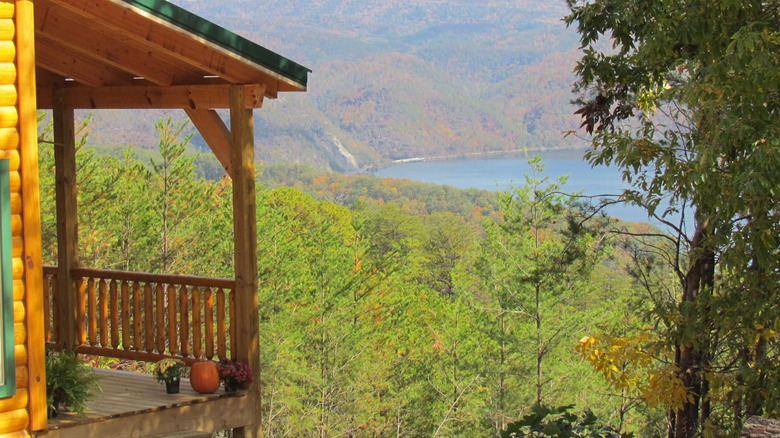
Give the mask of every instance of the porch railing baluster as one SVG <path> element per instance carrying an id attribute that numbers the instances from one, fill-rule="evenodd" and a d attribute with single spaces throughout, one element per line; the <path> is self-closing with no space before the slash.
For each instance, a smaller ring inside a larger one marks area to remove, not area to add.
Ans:
<path id="1" fill-rule="evenodd" d="M 145 361 L 155 361 L 165 357 L 178 357 L 189 363 L 198 360 L 231 357 L 235 347 L 235 329 L 231 323 L 235 319 L 234 280 L 155 274 L 136 273 L 82 268 L 74 268 L 72 272 L 78 298 L 79 339 L 82 344 L 75 349 L 81 353 Z M 45 266 L 44 271 L 44 326 L 47 342 L 55 347 L 59 347 L 57 312 L 57 267 Z"/>

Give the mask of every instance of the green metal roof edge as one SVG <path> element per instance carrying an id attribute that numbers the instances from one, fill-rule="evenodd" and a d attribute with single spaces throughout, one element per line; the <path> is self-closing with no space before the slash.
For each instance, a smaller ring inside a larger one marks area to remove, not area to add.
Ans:
<path id="1" fill-rule="evenodd" d="M 203 18 L 165 0 L 121 0 L 207 40 L 233 53 L 252 61 L 305 87 L 307 84 L 308 74 L 311 70 L 257 44 Z"/>

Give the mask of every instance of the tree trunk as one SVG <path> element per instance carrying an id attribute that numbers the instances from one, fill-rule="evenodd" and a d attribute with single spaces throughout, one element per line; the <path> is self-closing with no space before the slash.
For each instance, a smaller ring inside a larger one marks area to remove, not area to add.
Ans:
<path id="1" fill-rule="evenodd" d="M 690 400 L 684 401 L 682 408 L 676 412 L 675 427 L 675 438 L 692 438 L 697 436 L 702 419 L 699 411 L 700 403 L 703 392 L 703 376 L 706 359 L 705 353 L 693 346 L 692 342 L 688 341 L 680 347 L 677 359 L 677 366 L 679 374 L 688 391 L 691 396 Z M 692 240 L 690 249 L 691 259 L 691 266 L 685 278 L 684 290 L 681 305 L 681 311 L 683 315 L 681 332 L 685 324 L 690 324 L 695 316 L 690 314 L 689 304 L 697 301 L 700 293 L 705 290 L 712 290 L 714 282 L 715 253 L 703 245 L 708 232 L 709 224 L 708 220 L 697 222 L 697 228 Z"/>

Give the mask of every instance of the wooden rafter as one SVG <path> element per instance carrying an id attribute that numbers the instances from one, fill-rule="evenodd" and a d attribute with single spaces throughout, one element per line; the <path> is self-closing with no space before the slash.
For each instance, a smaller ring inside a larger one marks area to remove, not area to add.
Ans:
<path id="1" fill-rule="evenodd" d="M 115 85 L 128 84 L 133 81 L 132 75 L 76 53 L 69 49 L 58 45 L 48 40 L 43 36 L 36 36 L 36 65 L 64 77 L 71 78 L 85 85 L 95 87 L 106 85 Z"/>
<path id="2" fill-rule="evenodd" d="M 272 72 L 262 73 L 260 69 L 253 67 L 238 57 L 212 47 L 212 44 L 172 26 L 130 10 L 123 2 L 97 2 L 86 0 L 40 0 L 35 4 L 58 10 L 63 10 L 78 17 L 79 21 L 95 21 L 126 44 L 148 52 L 161 59 L 172 59 L 178 64 L 185 65 L 190 69 L 221 77 L 227 82 L 238 83 L 258 83 L 275 84 L 267 88 L 268 93 L 272 93 L 277 87 L 278 79 L 272 76 Z"/>
<path id="3" fill-rule="evenodd" d="M 154 52 L 127 45 L 124 41 L 114 37 L 99 26 L 98 22 L 79 20 L 79 16 L 68 11 L 47 6 L 40 6 L 36 14 L 36 32 L 39 39 L 44 38 L 43 43 L 49 46 L 57 46 L 66 47 L 73 52 L 98 62 L 104 63 L 114 68 L 126 71 L 134 76 L 144 77 L 148 81 L 158 85 L 170 85 L 174 83 L 176 74 L 183 75 L 176 68 L 174 64 L 160 57 Z M 198 79 L 203 76 L 192 73 L 188 80 Z"/>

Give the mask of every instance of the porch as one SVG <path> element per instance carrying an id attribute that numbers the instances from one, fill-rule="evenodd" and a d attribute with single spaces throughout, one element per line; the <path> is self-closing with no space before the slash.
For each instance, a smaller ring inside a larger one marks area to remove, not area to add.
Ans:
<path id="1" fill-rule="evenodd" d="M 199 437 L 210 436 L 212 431 L 228 429 L 237 424 L 250 424 L 254 416 L 242 408 L 248 395 L 245 390 L 226 394 L 222 387 L 215 394 L 199 394 L 192 390 L 188 379 L 182 379 L 180 394 L 167 394 L 162 384 L 156 382 L 151 375 L 133 372 L 95 368 L 94 373 L 101 378 L 100 385 L 102 390 L 89 402 L 84 417 L 68 412 L 62 413 L 50 420 L 46 429 L 37 433 L 39 437 L 52 438 L 85 437 L 85 429 L 78 426 L 87 426 L 91 436 L 158 436 Z"/>
<path id="2" fill-rule="evenodd" d="M 80 268 L 70 269 L 75 293 L 67 294 L 71 301 L 58 291 L 59 269 L 55 266 L 44 266 L 43 271 L 44 332 L 48 347 L 57 350 L 62 349 L 63 320 L 76 330 L 76 346 L 73 350 L 79 353 L 133 361 L 151 362 L 170 357 L 179 359 L 189 364 L 199 360 L 217 360 L 234 356 L 235 342 L 235 280 Z M 94 367 L 101 389 L 88 403 L 84 417 L 67 411 L 49 420 L 46 428 L 38 432 L 37 436 L 46 438 L 97 436 L 129 437 L 154 436 L 203 437 L 215 431 L 251 425 L 256 421 L 256 395 L 248 391 L 225 393 L 223 388 L 212 394 L 199 394 L 192 390 L 188 379 L 182 379 L 180 394 L 169 394 L 150 374 Z M 76 305 L 75 322 L 64 316 L 64 302 L 70 302 Z"/>
<path id="3" fill-rule="evenodd" d="M 37 99 L 37 109 L 52 110 L 56 209 L 57 267 L 41 267 L 40 222 L 38 210 L 23 210 L 38 217 L 30 231 L 36 239 L 23 242 L 36 251 L 35 261 L 14 259 L 14 280 L 30 270 L 29 295 L 34 302 L 25 309 L 32 324 L 26 334 L 29 367 L 25 379 L 30 382 L 27 431 L 43 436 L 97 436 L 128 437 L 170 435 L 233 429 L 236 437 L 260 436 L 259 322 L 255 178 L 254 110 L 285 92 L 305 91 L 309 69 L 168 2 L 160 0 L 43 0 L 35 2 L 34 27 L 35 70 L 33 99 Z M 75 110 L 152 109 L 184 110 L 232 181 L 233 279 L 223 279 L 89 269 L 79 259 L 78 182 L 76 161 Z M 234 396 L 188 394 L 189 384 L 185 384 L 180 398 L 171 398 L 149 377 L 118 372 L 103 380 L 103 393 L 93 401 L 86 418 L 46 420 L 44 346 L 105 357 L 150 362 L 173 356 L 189 364 L 199 360 L 238 359 L 246 361 L 255 379 L 247 391 Z M 38 196 L 37 167 L 28 165 L 35 184 L 25 188 Z M 228 124 L 216 110 L 228 110 Z M 128 392 L 148 388 L 149 393 Z"/>

